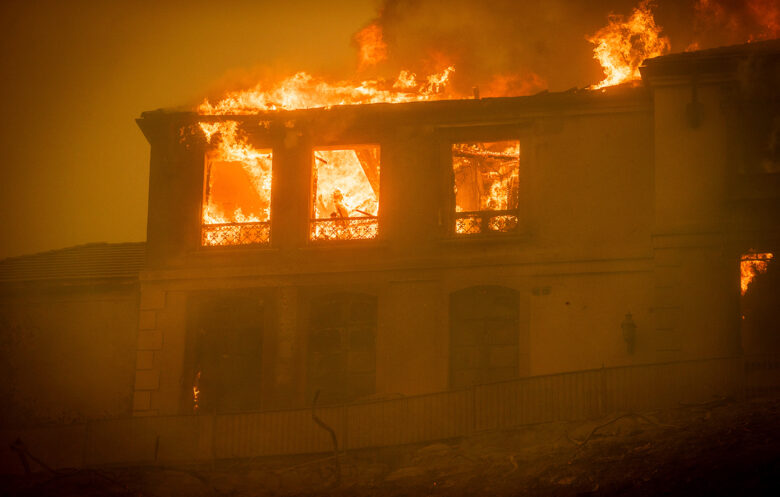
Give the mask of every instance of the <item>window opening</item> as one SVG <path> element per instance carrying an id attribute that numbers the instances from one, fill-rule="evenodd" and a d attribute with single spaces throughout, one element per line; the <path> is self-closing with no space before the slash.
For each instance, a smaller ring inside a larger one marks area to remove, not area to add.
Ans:
<path id="1" fill-rule="evenodd" d="M 749 355 L 780 353 L 780 334 L 777 329 L 780 308 L 777 304 L 780 294 L 780 270 L 772 252 L 762 252 L 751 250 L 741 256 L 740 265 L 741 281 L 740 304 L 742 345 L 744 353 Z"/>
<path id="2" fill-rule="evenodd" d="M 520 143 L 516 140 L 490 142 L 469 142 L 452 144 L 452 162 L 454 177 L 455 209 L 455 234 L 474 234 L 490 232 L 511 232 L 517 228 L 518 220 Z"/>
<path id="3" fill-rule="evenodd" d="M 338 240 L 371 239 L 376 238 L 378 230 L 380 155 L 379 147 L 374 145 L 363 145 L 340 149 L 318 149 L 314 151 L 313 164 L 313 185 L 312 218 L 310 228 L 310 240 Z"/>
<path id="4" fill-rule="evenodd" d="M 202 229 L 201 244 L 205 246 L 219 246 L 265 244 L 270 241 L 271 189 L 273 155 L 271 149 L 255 149 L 238 131 L 236 121 L 200 124 L 210 143 L 214 143 L 215 147 L 206 153 L 205 166 L 204 197 L 202 211 Z"/>
<path id="5" fill-rule="evenodd" d="M 741 295 L 744 296 L 753 280 L 758 275 L 766 273 L 769 263 L 775 256 L 770 252 L 765 252 L 761 253 L 753 251 L 749 252 L 741 256 L 740 270 L 741 282 Z"/>
<path id="6" fill-rule="evenodd" d="M 191 391 L 191 408 L 194 413 L 207 413 L 258 410 L 261 406 L 262 396 L 261 385 L 262 347 L 265 313 L 262 301 L 251 295 L 232 295 L 199 301 L 193 307 L 194 355 Z"/>

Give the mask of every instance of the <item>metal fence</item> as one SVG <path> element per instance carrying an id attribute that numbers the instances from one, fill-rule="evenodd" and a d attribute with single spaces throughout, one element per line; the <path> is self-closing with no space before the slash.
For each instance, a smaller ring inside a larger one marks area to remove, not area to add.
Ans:
<path id="1" fill-rule="evenodd" d="M 739 357 L 608 368 L 525 378 L 452 391 L 386 400 L 318 408 L 317 416 L 335 432 L 340 450 L 405 444 L 465 436 L 478 432 L 546 422 L 594 418 L 618 411 L 639 411 L 711 400 L 715 396 L 752 396 L 780 391 L 780 357 Z M 331 435 L 313 420 L 311 408 L 281 411 L 209 415 L 167 416 L 94 421 L 85 424 L 0 432 L 0 462 L 3 472 L 19 472 L 22 468 L 16 454 L 7 449 L 14 440 L 21 439 L 30 452 L 53 467 L 77 467 L 107 464 L 162 463 L 325 452 L 333 449 Z"/>

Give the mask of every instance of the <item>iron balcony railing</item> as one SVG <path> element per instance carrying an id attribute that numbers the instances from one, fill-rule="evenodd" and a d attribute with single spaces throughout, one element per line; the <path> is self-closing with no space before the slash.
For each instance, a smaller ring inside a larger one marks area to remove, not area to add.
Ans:
<path id="1" fill-rule="evenodd" d="M 350 217 L 316 218 L 311 220 L 310 225 L 310 240 L 345 240 L 372 239 L 377 237 L 378 231 L 378 218 L 375 216 L 361 216 L 359 217 Z"/>
<path id="2" fill-rule="evenodd" d="M 261 245 L 270 243 L 270 222 L 253 222 L 249 223 L 232 223 L 206 224 L 202 225 L 201 238 L 201 244 L 204 246 L 222 246 L 245 245 Z"/>
<path id="3" fill-rule="evenodd" d="M 464 235 L 494 233 L 507 233 L 517 231 L 519 225 L 518 210 L 514 209 L 511 210 L 490 210 L 463 212 L 455 212 L 455 231 L 456 235 Z"/>

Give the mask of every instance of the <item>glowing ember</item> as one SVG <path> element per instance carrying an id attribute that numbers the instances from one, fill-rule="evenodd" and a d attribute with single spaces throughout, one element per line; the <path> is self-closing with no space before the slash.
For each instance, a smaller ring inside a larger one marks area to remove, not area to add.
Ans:
<path id="1" fill-rule="evenodd" d="M 600 62 L 605 74 L 606 78 L 592 88 L 597 89 L 639 79 L 640 78 L 639 67 L 645 59 L 660 56 L 670 51 L 670 43 L 668 38 L 660 35 L 662 28 L 656 25 L 651 8 L 651 0 L 642 0 L 627 20 L 621 15 L 612 14 L 608 17 L 609 24 L 586 39 L 594 45 L 594 58 Z"/>
<path id="2" fill-rule="evenodd" d="M 756 253 L 751 251 L 746 254 L 742 255 L 740 264 L 741 278 L 741 295 L 745 295 L 750 284 L 758 274 L 762 274 L 766 272 L 769 261 L 773 259 L 773 253 Z"/>
<path id="3" fill-rule="evenodd" d="M 269 238 L 269 229 L 271 198 L 272 154 L 270 150 L 257 150 L 239 133 L 238 124 L 235 120 L 211 123 L 199 123 L 209 142 L 216 146 L 206 154 L 204 199 L 202 212 L 203 228 L 202 245 L 230 245 L 260 243 L 266 243 Z"/>
<path id="4" fill-rule="evenodd" d="M 449 90 L 450 77 L 454 71 L 454 66 L 449 66 L 440 72 L 421 78 L 407 71 L 401 71 L 396 81 L 370 80 L 356 82 L 344 81 L 331 83 L 302 72 L 286 78 L 279 82 L 266 86 L 260 84 L 249 90 L 231 92 L 215 105 L 206 100 L 197 108 L 201 114 L 212 115 L 243 115 L 282 109 L 301 109 L 327 107 L 341 105 L 379 103 L 394 103 L 435 100 L 453 97 Z"/>
<path id="5" fill-rule="evenodd" d="M 457 143 L 452 146 L 456 219 L 455 220 L 455 232 L 461 234 L 481 233 L 485 227 L 491 231 L 512 231 L 517 225 L 516 211 L 519 199 L 519 171 L 520 149 L 519 141 Z"/>
<path id="6" fill-rule="evenodd" d="M 196 374 L 194 382 L 192 389 L 193 395 L 193 412 L 196 413 L 199 411 L 199 401 L 200 391 L 199 387 L 201 375 L 200 370 Z"/>
<path id="7" fill-rule="evenodd" d="M 314 151 L 313 178 L 313 217 L 310 236 L 312 240 L 333 239 L 368 239 L 376 237 L 378 225 L 377 217 L 379 206 L 379 181 L 380 167 L 378 146 L 369 145 L 340 149 L 323 149 Z"/>

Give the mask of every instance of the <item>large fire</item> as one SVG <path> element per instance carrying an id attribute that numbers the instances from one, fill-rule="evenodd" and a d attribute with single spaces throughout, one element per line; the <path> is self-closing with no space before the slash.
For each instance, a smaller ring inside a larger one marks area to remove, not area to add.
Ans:
<path id="1" fill-rule="evenodd" d="M 751 251 L 742 255 L 740 264 L 741 280 L 741 293 L 744 297 L 750 284 L 757 275 L 765 273 L 769 263 L 774 257 L 773 253 L 768 252 L 762 253 Z"/>
<path id="2" fill-rule="evenodd" d="M 668 38 L 660 35 L 662 28 L 656 25 L 651 8 L 651 0 L 642 0 L 634 10 L 628 19 L 621 15 L 611 14 L 608 18 L 610 23 L 586 39 L 594 44 L 594 58 L 600 62 L 605 74 L 605 79 L 592 87 L 598 89 L 640 79 L 639 67 L 645 59 L 656 57 L 667 53 L 670 49 L 670 42 Z"/>
<path id="3" fill-rule="evenodd" d="M 203 226 L 202 245 L 229 245 L 259 243 L 268 243 L 271 200 L 272 156 L 271 150 L 256 150 L 240 132 L 236 120 L 210 123 L 199 123 L 208 141 L 215 146 L 206 155 L 204 199 L 202 213 Z"/>
<path id="4" fill-rule="evenodd" d="M 518 220 L 516 214 L 519 198 L 519 172 L 520 150 L 519 141 L 455 143 L 452 147 L 452 157 L 456 214 L 455 223 L 455 232 L 459 234 L 473 234 L 491 231 L 511 231 L 517 226 Z"/>
<path id="5" fill-rule="evenodd" d="M 380 173 L 379 146 L 356 146 L 352 148 L 315 150 L 313 169 L 313 216 L 310 234 L 311 240 L 348 239 L 368 239 L 376 237 L 378 229 L 377 217 L 379 206 L 379 179 Z"/>
<path id="6" fill-rule="evenodd" d="M 201 122 L 200 126 L 210 144 L 215 144 L 206 159 L 206 188 L 203 207 L 203 245 L 228 245 L 269 242 L 272 155 L 270 150 L 257 150 L 240 134 L 237 121 L 223 121 L 214 123 Z M 214 104 L 206 100 L 197 108 L 201 115 L 249 115 L 267 111 L 330 107 L 340 105 L 413 102 L 452 98 L 454 94 L 450 86 L 454 66 L 448 65 L 441 70 L 423 77 L 404 69 L 392 80 L 375 79 L 333 82 L 301 72 L 272 83 L 259 84 L 251 89 L 231 92 Z M 315 198 L 312 215 L 311 240 L 375 238 L 377 231 L 379 164 L 378 147 L 359 146 L 341 150 L 318 150 L 315 154 L 313 191 Z M 361 67 L 376 64 L 387 56 L 380 26 L 370 25 L 357 33 Z"/>
<path id="7" fill-rule="evenodd" d="M 267 243 L 270 237 L 272 151 L 256 149 L 242 134 L 236 121 L 227 120 L 219 122 L 202 122 L 200 126 L 212 148 L 206 156 L 206 177 L 203 208 L 202 245 L 225 245 Z M 461 97 L 453 88 L 454 63 L 445 55 L 440 55 L 432 73 L 423 75 L 403 69 L 393 78 L 364 78 L 329 80 L 301 72 L 273 81 L 262 82 L 249 89 L 230 92 L 217 101 L 204 100 L 197 109 L 200 114 L 225 116 L 252 115 L 270 111 L 318 108 L 346 105 L 427 101 Z M 377 233 L 379 160 L 378 147 L 358 146 L 339 150 L 317 150 L 314 156 L 310 236 L 311 240 L 373 238 Z M 517 142 L 456 143 L 452 148 L 455 183 L 457 233 L 480 233 L 488 231 L 510 231 L 517 226 L 519 147 Z M 628 17 L 610 13 L 607 25 L 586 39 L 594 45 L 594 57 L 603 67 L 605 78 L 589 89 L 598 89 L 640 79 L 639 67 L 646 59 L 662 55 L 670 51 L 670 42 L 654 19 L 651 0 L 641 0 Z M 391 50 L 384 38 L 380 22 L 376 21 L 359 31 L 354 38 L 358 48 L 358 69 L 360 73 L 387 60 Z M 547 86 L 539 76 L 526 69 L 518 73 L 495 74 L 483 90 L 485 96 L 504 96 L 533 93 Z M 777 10 L 764 0 L 749 0 L 751 11 L 770 12 L 765 24 L 776 32 Z M 715 0 L 700 0 L 700 5 L 709 6 Z M 743 293 L 747 285 L 743 272 Z"/>
<path id="8" fill-rule="evenodd" d="M 400 72 L 397 78 L 391 81 L 378 79 L 370 80 L 329 82 L 304 72 L 300 72 L 270 85 L 259 84 L 252 89 L 230 92 L 221 100 L 213 104 L 206 100 L 197 108 L 201 114 L 212 115 L 241 115 L 254 114 L 265 111 L 316 108 L 344 105 L 378 103 L 396 103 L 433 100 L 450 98 L 454 95 L 449 90 L 450 77 L 455 70 L 454 66 L 449 66 L 438 72 L 422 77 L 405 70 Z"/>

